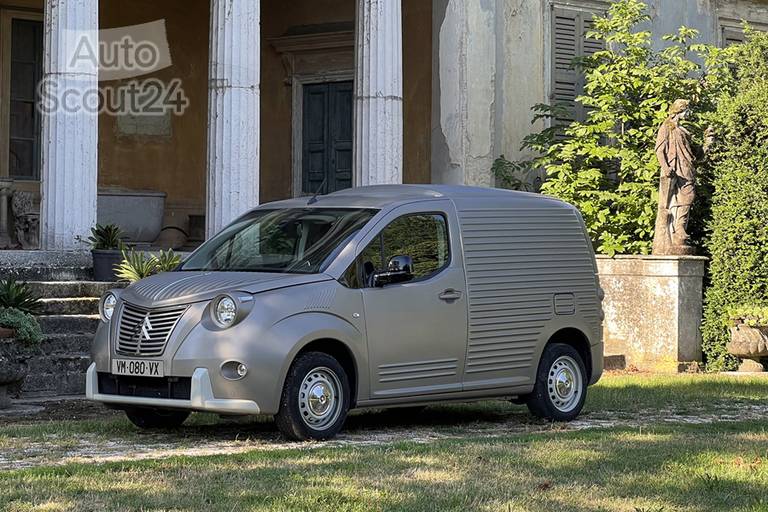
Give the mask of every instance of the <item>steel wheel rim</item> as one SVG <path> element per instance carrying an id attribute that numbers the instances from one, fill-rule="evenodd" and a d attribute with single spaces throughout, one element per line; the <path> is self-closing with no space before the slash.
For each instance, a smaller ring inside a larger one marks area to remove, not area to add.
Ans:
<path id="1" fill-rule="evenodd" d="M 340 379 L 332 369 L 321 367 L 311 370 L 304 378 L 299 389 L 298 402 L 300 415 L 307 426 L 315 430 L 325 430 L 331 427 L 339 418 L 343 401 L 343 393 Z"/>
<path id="2" fill-rule="evenodd" d="M 567 413 L 573 411 L 580 401 L 583 391 L 583 376 L 579 365 L 574 359 L 568 356 L 562 356 L 555 361 L 550 368 L 547 379 L 548 393 L 552 405 L 559 411 L 563 413 Z"/>

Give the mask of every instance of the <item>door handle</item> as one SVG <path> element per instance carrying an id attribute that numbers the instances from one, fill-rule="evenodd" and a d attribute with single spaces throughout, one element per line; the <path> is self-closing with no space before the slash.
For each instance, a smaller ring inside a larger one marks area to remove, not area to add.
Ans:
<path id="1" fill-rule="evenodd" d="M 460 300 L 462 296 L 462 292 L 457 290 L 451 289 L 447 289 L 443 293 L 439 295 L 439 299 L 446 302 L 454 302 Z"/>

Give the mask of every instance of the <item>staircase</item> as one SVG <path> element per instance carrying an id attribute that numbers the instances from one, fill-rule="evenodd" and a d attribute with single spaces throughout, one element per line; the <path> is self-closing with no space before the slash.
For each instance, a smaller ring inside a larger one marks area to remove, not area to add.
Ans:
<path id="1" fill-rule="evenodd" d="M 91 282 L 92 268 L 90 254 L 78 253 L 34 251 L 0 251 L 0 279 L 12 278 L 28 282 L 33 292 L 42 299 L 42 307 L 38 317 L 45 339 L 39 347 L 26 351 L 29 374 L 22 386 L 22 398 L 33 398 L 83 394 L 85 389 L 85 374 L 90 363 L 89 353 L 92 340 L 99 322 L 98 307 L 100 296 L 116 284 Z"/>
<path id="2" fill-rule="evenodd" d="M 38 349 L 30 352 L 30 357 L 27 361 L 29 374 L 22 388 L 22 396 L 30 398 L 45 396 L 74 395 L 83 394 L 85 387 L 85 374 L 90 362 L 89 352 L 91 343 L 99 321 L 98 306 L 101 295 L 115 285 L 111 283 L 100 283 L 85 281 L 30 281 L 29 284 L 35 294 L 42 297 L 42 308 L 38 319 L 46 338 Z"/>

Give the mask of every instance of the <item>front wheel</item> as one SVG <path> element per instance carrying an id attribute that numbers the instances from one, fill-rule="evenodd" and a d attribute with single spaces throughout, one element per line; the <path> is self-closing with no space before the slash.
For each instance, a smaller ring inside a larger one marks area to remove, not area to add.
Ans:
<path id="1" fill-rule="evenodd" d="M 585 365 L 580 355 L 573 347 L 563 344 L 555 343 L 546 347 L 541 357 L 534 389 L 532 394 L 528 396 L 527 405 L 531 413 L 538 417 L 556 421 L 572 421 L 580 414 L 586 398 L 587 384 Z"/>
<path id="2" fill-rule="evenodd" d="M 180 427 L 187 419 L 191 415 L 190 411 L 184 411 L 134 408 L 136 409 L 125 409 L 126 417 L 137 427 L 141 429 L 170 429 Z"/>
<path id="3" fill-rule="evenodd" d="M 299 356 L 292 365 L 287 375 L 281 398 L 280 409 L 275 419 L 279 429 L 289 439 L 302 441 L 307 440 L 326 440 L 332 438 L 341 430 L 349 410 L 351 393 L 347 374 L 336 359 L 324 353 L 309 352 Z"/>

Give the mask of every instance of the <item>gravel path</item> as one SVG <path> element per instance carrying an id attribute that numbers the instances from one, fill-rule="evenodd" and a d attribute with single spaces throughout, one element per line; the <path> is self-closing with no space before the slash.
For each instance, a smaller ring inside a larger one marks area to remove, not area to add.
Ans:
<path id="1" fill-rule="evenodd" d="M 158 459 L 176 456 L 200 456 L 234 454 L 258 450 L 315 449 L 323 447 L 383 445 L 405 441 L 427 443 L 439 440 L 484 437 L 490 438 L 515 434 L 558 432 L 619 427 L 640 427 L 664 424 L 702 424 L 763 419 L 768 416 L 768 406 L 724 403 L 711 407 L 718 413 L 677 414 L 667 410 L 650 410 L 628 413 L 604 412 L 583 415 L 579 420 L 568 424 L 551 424 L 531 419 L 523 407 L 510 407 L 502 412 L 490 412 L 480 406 L 476 411 L 470 407 L 457 410 L 446 407 L 429 408 L 420 412 L 387 411 L 367 412 L 352 415 L 344 432 L 335 440 L 322 443 L 288 443 L 282 440 L 271 422 L 224 421 L 215 424 L 186 426 L 177 432 L 132 433 L 111 440 L 102 433 L 86 433 L 66 432 L 25 437 L 3 436 L 0 428 L 0 471 L 78 463 L 96 463 Z M 85 401 L 46 404 L 47 411 L 38 415 L 16 420 L 17 424 L 43 426 L 53 418 L 59 421 L 93 419 L 115 414 Z"/>

